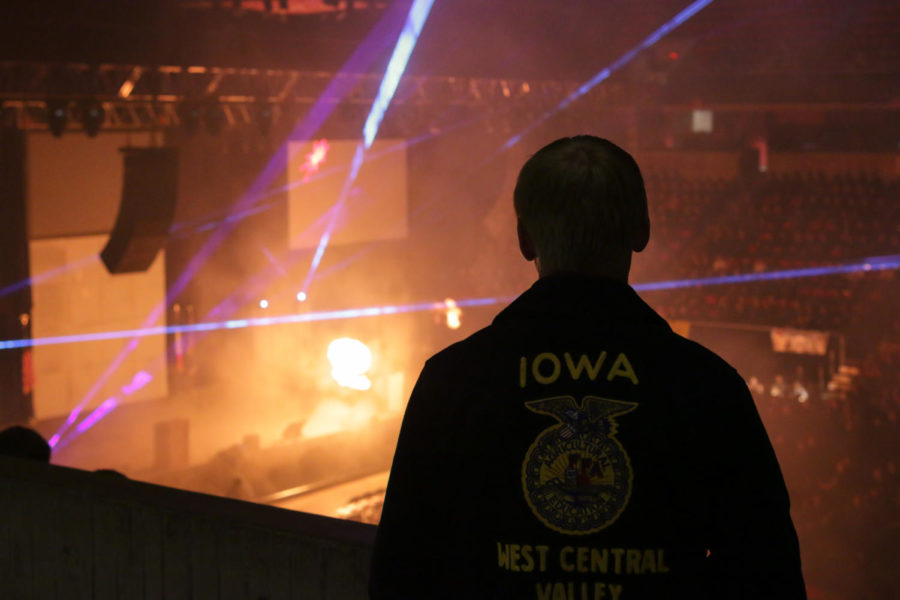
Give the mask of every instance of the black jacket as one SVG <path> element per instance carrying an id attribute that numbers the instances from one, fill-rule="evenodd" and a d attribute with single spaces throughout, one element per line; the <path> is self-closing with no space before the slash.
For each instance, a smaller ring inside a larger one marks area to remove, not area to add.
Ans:
<path id="1" fill-rule="evenodd" d="M 493 598 L 568 600 L 695 598 L 805 599 L 796 534 L 790 517 L 787 491 L 775 456 L 746 385 L 734 369 L 710 351 L 678 335 L 624 283 L 576 276 L 543 277 L 495 318 L 493 324 L 435 355 L 426 363 L 410 399 L 397 446 L 373 556 L 370 589 L 372 599 Z"/>

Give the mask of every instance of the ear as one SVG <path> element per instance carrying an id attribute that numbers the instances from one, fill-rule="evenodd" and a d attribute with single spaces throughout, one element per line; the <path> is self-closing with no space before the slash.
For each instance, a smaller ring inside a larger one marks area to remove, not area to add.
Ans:
<path id="1" fill-rule="evenodd" d="M 528 261 L 533 261 L 537 257 L 533 242 L 532 241 L 521 220 L 522 219 L 517 219 L 517 232 L 520 251 L 523 257 Z"/>
<path id="2" fill-rule="evenodd" d="M 649 215 L 642 220 L 642 221 L 637 230 L 633 239 L 632 250 L 635 252 L 640 252 L 644 250 L 649 243 L 650 233 L 650 226 Z"/>

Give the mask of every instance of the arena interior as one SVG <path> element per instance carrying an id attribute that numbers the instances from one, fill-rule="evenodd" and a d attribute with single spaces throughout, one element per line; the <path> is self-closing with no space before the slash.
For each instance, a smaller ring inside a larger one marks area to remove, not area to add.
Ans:
<path id="1" fill-rule="evenodd" d="M 53 465 L 243 501 L 376 525 L 404 406 L 425 358 L 478 330 L 537 277 L 517 250 L 511 195 L 519 167 L 537 148 L 558 137 L 589 132 L 613 140 L 634 154 L 644 173 L 652 226 L 650 247 L 635 257 L 630 284 L 680 333 L 708 346 L 734 364 L 750 387 L 784 472 L 801 547 L 809 598 L 816 600 L 884 600 L 900 597 L 896 565 L 900 549 L 897 421 L 900 398 L 900 4 L 887 0 L 315 0 L 8 1 L 0 5 L 0 425 L 32 427 L 51 444 Z M 36 594 L 42 562 L 30 561 L 31 583 L 9 584 L 21 575 L 15 526 L 0 527 L 0 571 L 15 597 L 153 597 L 97 593 L 77 596 Z"/>

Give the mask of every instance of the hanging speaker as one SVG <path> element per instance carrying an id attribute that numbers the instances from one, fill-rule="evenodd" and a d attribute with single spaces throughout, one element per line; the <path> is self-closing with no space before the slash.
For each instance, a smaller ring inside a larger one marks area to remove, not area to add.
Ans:
<path id="1" fill-rule="evenodd" d="M 108 271 L 113 274 L 145 271 L 149 268 L 159 251 L 165 244 L 174 213 L 177 188 L 177 150 L 171 147 L 155 148 L 123 148 L 124 164 L 123 191 L 118 215 L 109 239 L 100 256 Z"/>

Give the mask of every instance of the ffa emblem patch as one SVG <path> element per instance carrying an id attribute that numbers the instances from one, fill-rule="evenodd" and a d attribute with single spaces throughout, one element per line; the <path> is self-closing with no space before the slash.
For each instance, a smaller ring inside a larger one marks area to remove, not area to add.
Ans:
<path id="1" fill-rule="evenodd" d="M 561 396 L 526 402 L 526 407 L 533 412 L 554 417 L 559 422 L 540 433 L 527 451 L 522 468 L 522 481 L 525 498 L 536 517 L 548 527 L 561 533 L 581 535 L 598 532 L 615 522 L 627 505 L 631 494 L 633 474 L 629 458 L 623 446 L 615 437 L 617 426 L 613 418 L 636 409 L 636 403 L 591 396 L 584 397 L 581 407 L 572 396 Z"/>

